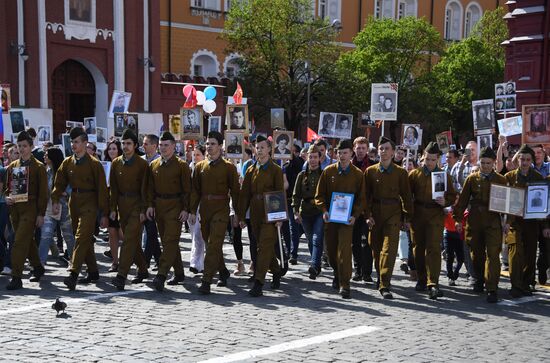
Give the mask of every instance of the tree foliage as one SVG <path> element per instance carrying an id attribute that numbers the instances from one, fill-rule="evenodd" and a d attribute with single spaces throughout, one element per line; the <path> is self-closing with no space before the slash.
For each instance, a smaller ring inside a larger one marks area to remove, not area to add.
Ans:
<path id="1" fill-rule="evenodd" d="M 290 129 L 297 129 L 305 111 L 307 102 L 307 80 L 309 74 L 313 91 L 318 83 L 322 82 L 328 68 L 332 67 L 339 55 L 340 49 L 335 42 L 337 33 L 326 20 L 314 18 L 311 0 L 250 0 L 233 2 L 225 24 L 223 37 L 228 43 L 227 51 L 239 53 L 242 57 L 239 78 L 247 95 L 251 98 L 251 103 L 258 117 L 268 113 L 271 107 L 283 107 L 286 112 L 286 126 Z"/>

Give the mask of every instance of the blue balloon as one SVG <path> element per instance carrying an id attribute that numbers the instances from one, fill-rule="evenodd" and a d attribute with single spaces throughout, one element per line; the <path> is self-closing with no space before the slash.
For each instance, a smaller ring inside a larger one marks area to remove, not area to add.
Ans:
<path id="1" fill-rule="evenodd" d="M 204 89 L 204 93 L 206 97 L 206 100 L 213 100 L 216 96 L 217 93 L 215 88 L 211 86 L 209 86 Z"/>

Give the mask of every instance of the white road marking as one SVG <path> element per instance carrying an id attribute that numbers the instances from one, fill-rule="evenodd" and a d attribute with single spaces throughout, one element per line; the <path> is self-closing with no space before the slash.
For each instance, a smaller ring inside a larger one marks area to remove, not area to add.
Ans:
<path id="1" fill-rule="evenodd" d="M 100 293 L 88 296 L 81 298 L 68 298 L 60 297 L 61 301 L 66 302 L 70 308 L 72 305 L 105 298 L 128 295 L 139 293 L 143 292 L 152 291 L 151 288 L 140 288 L 140 289 L 120 291 L 109 293 Z M 46 303 L 29 305 L 5 310 L 0 310 L 0 315 L 6 315 L 19 313 L 45 308 L 51 308 L 54 301 L 53 299 L 51 302 Z"/>
<path id="2" fill-rule="evenodd" d="M 198 363 L 222 363 L 239 361 L 258 357 L 282 352 L 322 343 L 346 338 L 359 335 L 367 334 L 380 329 L 380 328 L 372 326 L 360 326 L 354 328 L 322 335 L 287 342 L 269 347 L 241 352 L 201 361 Z"/>

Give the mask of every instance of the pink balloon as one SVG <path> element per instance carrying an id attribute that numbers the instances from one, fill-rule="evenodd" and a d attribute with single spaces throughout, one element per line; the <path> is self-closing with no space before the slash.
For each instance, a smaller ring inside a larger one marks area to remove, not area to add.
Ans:
<path id="1" fill-rule="evenodd" d="M 183 94 L 185 97 L 185 98 L 189 97 L 190 94 L 195 90 L 194 86 L 190 85 L 187 85 L 183 87 Z"/>

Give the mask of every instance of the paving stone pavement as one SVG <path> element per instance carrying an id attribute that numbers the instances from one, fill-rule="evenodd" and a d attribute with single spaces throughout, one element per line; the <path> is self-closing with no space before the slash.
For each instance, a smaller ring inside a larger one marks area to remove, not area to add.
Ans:
<path id="1" fill-rule="evenodd" d="M 508 279 L 502 278 L 499 294 L 501 301 L 495 305 L 486 304 L 483 296 L 472 293 L 465 279 L 461 278 L 457 287 L 446 287 L 443 273 L 441 281 L 445 297 L 437 301 L 428 300 L 426 293 L 415 293 L 413 282 L 396 267 L 393 282 L 394 301 L 383 300 L 372 284 L 352 282 L 352 300 L 344 300 L 331 289 L 331 271 L 324 271 L 315 282 L 307 278 L 307 244 L 303 241 L 298 265 L 292 266 L 282 282 L 280 290 L 271 291 L 267 282 L 262 298 L 251 298 L 246 294 L 250 286 L 246 276 L 231 277 L 227 288 L 212 287 L 212 296 L 201 296 L 196 293 L 201 278 L 188 273 L 184 284 L 176 287 L 168 286 L 161 294 L 146 284 L 128 285 L 124 292 L 119 292 L 107 282 L 115 275 L 106 272 L 110 263 L 102 254 L 108 243 L 97 242 L 96 251 L 102 277 L 98 284 L 78 285 L 75 292 L 68 292 L 61 281 L 67 272 L 53 261 L 47 266 L 47 274 L 40 283 L 24 282 L 24 289 L 14 292 L 5 291 L 7 276 L 0 277 L 0 361 L 49 362 L 190 362 L 221 358 L 217 361 L 276 362 L 439 362 L 496 362 L 500 361 L 543 362 L 549 360 L 550 330 L 550 291 L 537 293 L 535 297 L 511 300 L 505 290 L 509 288 Z M 68 303 L 66 314 L 58 318 L 50 306 L 57 296 Z M 189 234 L 183 233 L 181 243 L 186 271 L 188 266 L 190 246 Z M 232 245 L 226 243 L 223 248 L 230 269 L 236 265 Z M 249 258 L 245 229 L 245 259 Z"/>

